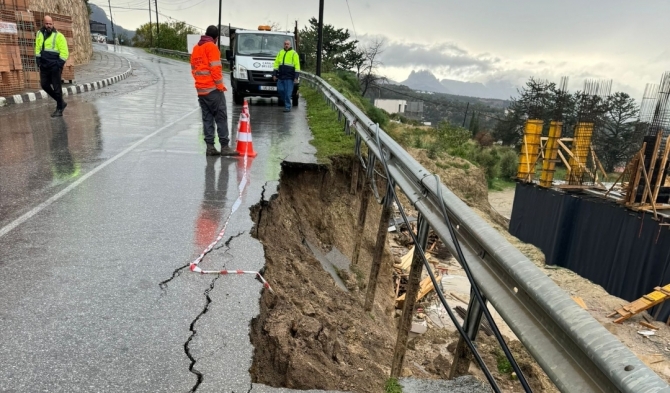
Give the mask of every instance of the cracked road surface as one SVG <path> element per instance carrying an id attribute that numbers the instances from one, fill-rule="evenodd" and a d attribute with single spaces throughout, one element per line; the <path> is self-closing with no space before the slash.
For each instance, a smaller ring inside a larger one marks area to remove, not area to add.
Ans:
<path id="1" fill-rule="evenodd" d="M 252 384 L 248 373 L 253 351 L 248 337 L 249 321 L 258 314 L 258 300 L 262 286 L 252 275 L 208 276 L 191 273 L 187 267 L 218 234 L 240 193 L 237 186 L 245 170 L 241 160 L 233 158 L 205 158 L 201 130 L 201 119 L 188 63 L 151 56 L 140 50 L 118 48 L 116 53 L 131 60 L 135 75 L 106 89 L 65 98 L 69 104 L 62 119 L 51 119 L 52 100 L 0 108 L 0 360 L 0 391 L 107 392 L 274 392 L 285 391 Z M 258 156 L 249 164 L 249 183 L 242 195 L 240 208 L 231 216 L 224 238 L 200 264 L 203 269 L 239 269 L 257 271 L 265 264 L 262 246 L 250 236 L 252 224 L 248 208 L 274 192 L 282 161 L 315 162 L 303 105 L 287 115 L 275 104 L 254 100 L 250 108 L 253 140 Z M 233 107 L 227 93 L 233 147 L 239 107 Z"/>

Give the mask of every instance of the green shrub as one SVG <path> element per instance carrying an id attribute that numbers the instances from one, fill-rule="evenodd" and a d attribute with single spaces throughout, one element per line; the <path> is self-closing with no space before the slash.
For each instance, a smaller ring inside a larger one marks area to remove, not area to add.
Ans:
<path id="1" fill-rule="evenodd" d="M 467 142 L 470 138 L 471 134 L 467 129 L 453 125 L 445 121 L 439 123 L 436 131 L 437 141 L 442 148 L 445 149 L 455 148 L 460 146 Z"/>
<path id="2" fill-rule="evenodd" d="M 513 149 L 506 147 L 498 149 L 501 150 L 499 163 L 500 169 L 500 177 L 503 179 L 508 180 L 516 177 L 517 172 L 518 168 L 518 157 L 516 153 Z"/>
<path id="3" fill-rule="evenodd" d="M 365 110 L 366 115 L 375 123 L 378 123 L 381 128 L 385 128 L 388 124 L 389 120 L 388 114 L 383 110 L 374 106 L 373 104 L 366 100 L 364 100 L 367 104 Z"/>
<path id="4" fill-rule="evenodd" d="M 389 378 L 386 382 L 384 388 L 384 392 L 387 393 L 402 393 L 402 386 L 397 382 L 399 381 L 395 378 Z"/>

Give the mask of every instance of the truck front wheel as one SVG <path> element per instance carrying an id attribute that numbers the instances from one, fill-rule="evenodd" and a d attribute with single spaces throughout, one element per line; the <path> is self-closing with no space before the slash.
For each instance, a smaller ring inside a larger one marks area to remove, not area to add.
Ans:
<path id="1" fill-rule="evenodd" d="M 292 104 L 294 107 L 298 107 L 299 105 L 299 94 L 296 92 L 292 97 Z"/>
<path id="2" fill-rule="evenodd" d="M 234 104 L 239 105 L 243 105 L 244 101 L 244 97 L 240 94 L 237 93 L 236 90 L 233 90 L 233 98 Z"/>

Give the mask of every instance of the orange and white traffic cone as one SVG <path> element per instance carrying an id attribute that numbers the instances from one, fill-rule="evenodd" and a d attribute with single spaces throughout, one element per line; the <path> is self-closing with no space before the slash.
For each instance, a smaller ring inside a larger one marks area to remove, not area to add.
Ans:
<path id="1" fill-rule="evenodd" d="M 239 118 L 238 129 L 237 142 L 237 146 L 236 150 L 240 156 L 256 157 L 257 153 L 254 151 L 253 147 L 250 124 L 248 115 L 242 112 Z"/>
<path id="2" fill-rule="evenodd" d="M 245 97 L 243 104 L 242 113 L 246 114 L 249 119 L 250 119 L 250 115 L 248 103 L 247 99 Z"/>

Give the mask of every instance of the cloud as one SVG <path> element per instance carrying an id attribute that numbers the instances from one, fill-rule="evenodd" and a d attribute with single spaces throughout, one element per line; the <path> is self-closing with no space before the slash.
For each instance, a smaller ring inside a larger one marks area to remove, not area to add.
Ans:
<path id="1" fill-rule="evenodd" d="M 457 73 L 466 70 L 470 73 L 475 72 L 483 73 L 492 70 L 501 60 L 488 54 L 472 55 L 466 50 L 452 43 L 420 44 L 401 42 L 389 42 L 385 47 L 385 49 L 380 58 L 385 66 L 394 67 L 404 67 L 427 68 L 432 69 L 437 67 Z"/>
<path id="2" fill-rule="evenodd" d="M 572 91 L 581 90 L 586 79 L 614 80 L 613 89 L 625 91 L 635 97 L 640 96 L 642 88 L 651 75 L 652 82 L 657 78 L 653 76 L 656 67 L 641 65 L 632 69 L 630 64 L 623 64 L 614 58 L 595 55 L 566 57 L 563 53 L 536 53 L 525 56 L 505 58 L 489 52 L 475 53 L 456 43 L 451 42 L 421 43 L 393 40 L 381 35 L 363 35 L 359 37 L 362 46 L 366 46 L 375 40 L 384 39 L 384 49 L 380 57 L 383 64 L 381 71 L 391 78 L 399 81 L 404 80 L 411 71 L 425 69 L 429 70 L 439 79 L 454 79 L 462 81 L 483 83 L 488 86 L 497 86 L 506 91 L 525 85 L 529 78 L 544 79 L 558 83 L 563 75 L 569 77 L 568 89 Z M 653 59 L 659 59 L 662 55 Z"/>

